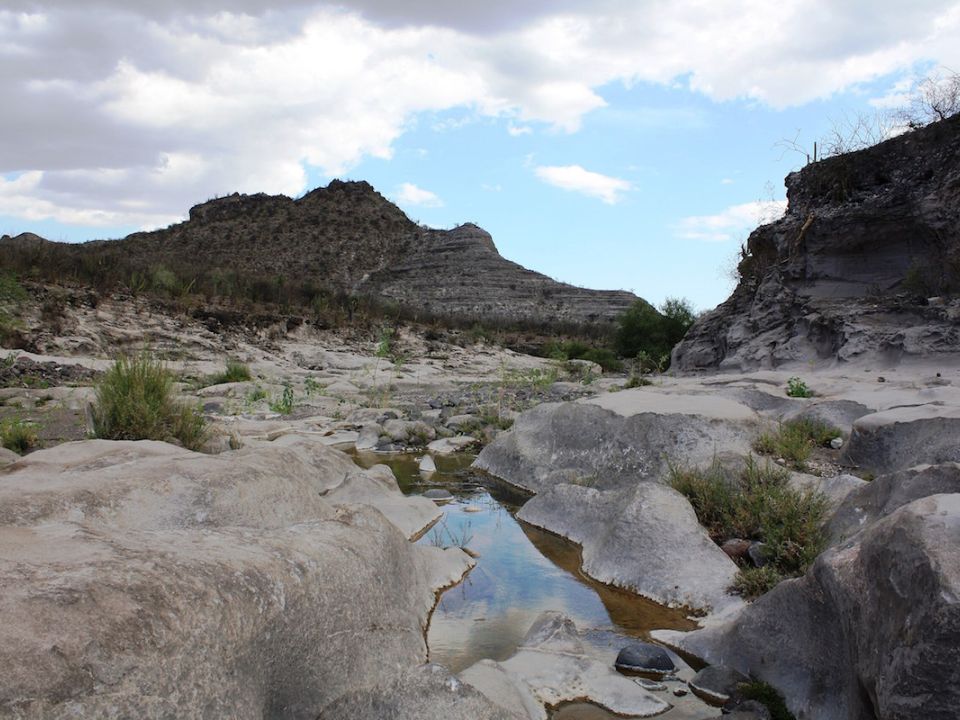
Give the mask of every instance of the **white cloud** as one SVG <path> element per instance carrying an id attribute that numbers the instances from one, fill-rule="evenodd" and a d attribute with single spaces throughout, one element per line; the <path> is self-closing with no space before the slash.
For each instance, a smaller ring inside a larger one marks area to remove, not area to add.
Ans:
<path id="1" fill-rule="evenodd" d="M 597 198 L 608 204 L 614 204 L 620 200 L 623 193 L 632 189 L 631 183 L 625 180 L 586 170 L 581 165 L 570 165 L 566 166 L 540 166 L 535 168 L 535 174 L 543 181 L 565 190 L 577 192 L 588 196 Z"/>
<path id="2" fill-rule="evenodd" d="M 682 238 L 712 242 L 726 242 L 741 236 L 759 225 L 768 223 L 781 218 L 787 206 L 786 200 L 767 200 L 740 204 L 729 207 L 717 214 L 701 216 L 692 216 L 681 219 L 674 228 L 677 236 Z"/>
<path id="3" fill-rule="evenodd" d="M 722 185 L 730 185 L 734 184 L 735 181 L 731 178 L 724 178 L 720 181 Z"/>
<path id="4" fill-rule="evenodd" d="M 423 189 L 411 183 L 402 183 L 394 197 L 400 205 L 410 205 L 422 207 L 442 207 L 444 202 L 434 193 L 428 190 Z"/>
<path id="5" fill-rule="evenodd" d="M 531 134 L 533 132 L 531 127 L 527 126 L 520 126 L 510 123 L 507 128 L 507 131 L 510 136 L 515 137 Z"/>
<path id="6" fill-rule="evenodd" d="M 803 104 L 925 61 L 960 67 L 960 0 L 919 0 L 913 3 L 820 0 L 677 2 L 538 0 L 446 4 L 376 0 L 324 4 L 316 0 L 102 0 L 81 8 L 75 0 L 5 0 L 0 15 L 0 91 L 5 101 L 0 118 L 0 136 L 17 140 L 0 146 L 0 174 L 42 173 L 20 215 L 51 205 L 82 218 L 116 217 L 138 223 L 144 213 L 152 217 L 183 216 L 191 203 L 233 190 L 302 193 L 309 166 L 328 176 L 346 173 L 366 157 L 391 158 L 395 142 L 421 113 L 457 111 L 460 123 L 484 117 L 502 120 L 511 134 L 524 133 L 540 122 L 559 132 L 576 132 L 586 114 L 606 104 L 600 90 L 611 83 L 647 82 L 689 88 L 717 101 L 746 97 L 775 107 Z M 609 202 L 625 189 L 607 186 L 599 196 Z"/>

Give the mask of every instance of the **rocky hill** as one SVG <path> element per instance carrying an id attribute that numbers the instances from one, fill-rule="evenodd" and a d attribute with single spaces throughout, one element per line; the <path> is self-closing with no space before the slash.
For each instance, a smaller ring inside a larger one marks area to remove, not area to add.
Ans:
<path id="1" fill-rule="evenodd" d="M 960 115 L 866 149 L 811 164 L 785 178 L 789 207 L 783 219 L 759 228 L 750 235 L 739 268 L 740 282 L 729 299 L 698 321 L 674 352 L 674 366 L 686 370 L 713 368 L 756 369 L 800 362 L 867 360 L 894 363 L 909 357 L 925 357 L 960 351 Z"/>
<path id="2" fill-rule="evenodd" d="M 419 226 L 365 182 L 334 181 L 295 200 L 284 196 L 233 194 L 192 207 L 187 221 L 157 231 L 136 233 L 120 240 L 71 245 L 46 242 L 32 234 L 3 238 L 0 247 L 38 254 L 35 266 L 88 266 L 118 275 L 124 283 L 133 274 L 148 275 L 163 267 L 185 285 L 193 279 L 221 292 L 240 284 L 260 284 L 260 296 L 280 295 L 284 287 L 297 286 L 307 301 L 312 292 L 339 293 L 395 302 L 427 315 L 534 323 L 608 323 L 638 298 L 628 292 L 588 290 L 561 283 L 509 261 L 499 254 L 490 235 L 471 223 L 448 231 Z"/>

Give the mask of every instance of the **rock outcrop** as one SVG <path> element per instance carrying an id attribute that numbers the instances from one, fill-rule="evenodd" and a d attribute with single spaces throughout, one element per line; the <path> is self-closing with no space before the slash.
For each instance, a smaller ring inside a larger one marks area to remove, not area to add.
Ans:
<path id="1" fill-rule="evenodd" d="M 784 694 L 798 720 L 837 720 L 893 718 L 900 720 L 946 720 L 955 718 L 960 699 L 957 669 L 960 664 L 960 494 L 940 494 L 911 502 L 820 556 L 804 577 L 784 582 L 751 605 L 729 623 L 685 634 L 662 630 L 654 635 L 709 661 L 727 665 L 771 683 Z"/>
<path id="2" fill-rule="evenodd" d="M 674 351 L 673 366 L 685 370 L 716 368 L 757 369 L 798 362 L 870 360 L 873 364 L 895 363 L 905 358 L 957 353 L 960 341 L 960 199 L 960 119 L 959 115 L 874 146 L 812 164 L 786 177 L 788 207 L 784 217 L 751 233 L 739 268 L 740 282 L 730 298 L 698 321 Z"/>
<path id="3" fill-rule="evenodd" d="M 631 292 L 587 290 L 559 282 L 502 258 L 487 231 L 469 223 L 450 230 L 435 230 L 417 224 L 365 182 L 332 181 L 327 187 L 318 188 L 295 200 L 284 196 L 233 194 L 192 207 L 187 221 L 157 231 L 135 233 L 122 240 L 71 245 L 48 242 L 30 233 L 0 240 L 0 253 L 18 251 L 30 254 L 32 264 L 64 266 L 65 272 L 79 264 L 98 263 L 104 267 L 119 266 L 163 283 L 157 268 L 165 268 L 186 282 L 202 273 L 219 292 L 235 292 L 244 285 L 244 295 L 270 301 L 294 291 L 309 303 L 315 293 L 348 294 L 398 304 L 426 319 L 435 316 L 473 320 L 519 322 L 546 326 L 611 322 L 637 299 Z"/>
<path id="4" fill-rule="evenodd" d="M 385 516 L 367 504 L 333 504 L 328 496 L 377 496 L 386 478 L 357 469 L 344 454 L 303 438 L 286 438 L 211 458 L 157 442 L 84 441 L 37 452 L 0 470 L 0 663 L 0 718 L 145 717 L 314 718 L 342 695 L 372 683 L 387 681 L 426 660 L 424 628 L 438 588 L 459 580 L 471 562 L 462 552 L 415 546 Z M 409 521 L 411 517 L 396 499 L 386 509 Z"/>

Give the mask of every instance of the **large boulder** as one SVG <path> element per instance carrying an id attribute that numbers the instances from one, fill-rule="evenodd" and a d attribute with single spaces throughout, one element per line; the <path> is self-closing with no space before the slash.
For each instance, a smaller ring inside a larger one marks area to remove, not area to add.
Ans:
<path id="1" fill-rule="evenodd" d="M 737 566 L 707 535 L 686 498 L 668 486 L 647 481 L 621 490 L 603 490 L 567 484 L 559 484 L 543 491 L 527 502 L 517 515 L 521 520 L 572 540 L 582 546 L 583 571 L 599 581 L 636 592 L 659 603 L 673 607 L 681 606 L 720 613 L 740 608 L 742 601 L 727 592 L 737 572 Z"/>
<path id="2" fill-rule="evenodd" d="M 481 452 L 474 466 L 527 490 L 539 492 L 557 483 L 587 483 L 602 489 L 630 486 L 641 480 L 657 480 L 663 477 L 672 459 L 694 464 L 709 463 L 718 451 L 744 455 L 750 452 L 750 443 L 757 431 L 757 416 L 752 410 L 736 401 L 712 395 L 686 395 L 662 393 L 641 388 L 601 395 L 582 402 L 543 404 L 521 414 L 510 431 L 501 434 Z"/>
<path id="3" fill-rule="evenodd" d="M 252 448 L 212 457 L 153 442 L 85 441 L 38 452 L 0 471 L 0 663 L 0 717 L 31 718 L 223 717 L 240 718 L 313 718 L 343 694 L 365 684 L 401 673 L 427 658 L 423 631 L 438 588 L 459 579 L 470 564 L 462 552 L 415 546 L 382 514 L 366 504 L 333 504 L 321 495 L 349 486 L 350 477 L 369 479 L 368 492 L 384 484 L 383 477 L 368 477 L 340 453 L 307 439 L 285 438 L 277 446 Z"/>
<path id="4" fill-rule="evenodd" d="M 960 665 L 960 494 L 939 494 L 911 502 L 859 533 L 853 539 L 822 554 L 803 578 L 783 582 L 727 623 L 685 634 L 661 630 L 654 635 L 710 662 L 725 664 L 766 681 L 781 690 L 798 720 L 840 720 L 880 718 L 903 720 L 946 720 L 956 718 L 960 700 L 958 669 Z"/>
<path id="5" fill-rule="evenodd" d="M 847 496 L 832 515 L 827 525 L 827 532 L 833 542 L 843 541 L 904 505 L 921 498 L 937 494 L 960 493 L 960 463 L 947 463 L 942 465 L 921 466 L 900 472 L 881 475 L 873 481 L 862 485 Z"/>
<path id="6" fill-rule="evenodd" d="M 891 472 L 905 469 L 925 463 L 959 462 L 960 458 L 960 407 L 954 404 L 931 404 L 895 408 L 863 416 L 854 423 L 845 458 L 848 463 L 876 472 Z"/>

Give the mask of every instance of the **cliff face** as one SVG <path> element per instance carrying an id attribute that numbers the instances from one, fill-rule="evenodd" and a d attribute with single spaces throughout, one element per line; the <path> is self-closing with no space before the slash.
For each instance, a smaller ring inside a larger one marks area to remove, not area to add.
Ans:
<path id="1" fill-rule="evenodd" d="M 683 370 L 714 368 L 756 369 L 801 362 L 866 360 L 892 364 L 906 357 L 921 357 L 960 352 L 960 201 L 960 115 L 866 149 L 812 164 L 786 178 L 788 209 L 782 220 L 758 228 L 750 236 L 739 269 L 740 281 L 729 299 L 697 322 L 674 352 L 673 366 Z"/>
<path id="2" fill-rule="evenodd" d="M 42 242 L 44 257 L 61 264 L 94 262 L 107 267 L 122 262 L 124 267 L 147 272 L 161 265 L 183 278 L 230 273 L 290 284 L 310 282 L 318 289 L 377 297 L 440 316 L 522 321 L 552 325 L 559 323 L 609 323 L 638 298 L 628 292 L 587 290 L 557 282 L 501 257 L 490 235 L 475 225 L 464 225 L 449 231 L 428 229 L 417 224 L 365 182 L 333 182 L 298 199 L 263 194 L 226 196 L 192 207 L 187 221 L 154 232 L 136 233 L 120 240 L 68 246 L 25 235 L 2 240 L 5 246 L 24 248 Z"/>

